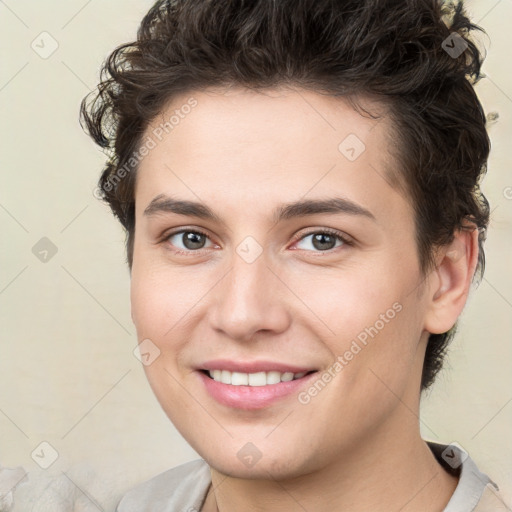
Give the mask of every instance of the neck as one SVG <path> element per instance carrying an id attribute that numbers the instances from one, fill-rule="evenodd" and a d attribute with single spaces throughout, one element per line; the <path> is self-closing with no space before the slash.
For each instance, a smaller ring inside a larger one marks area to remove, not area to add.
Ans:
<path id="1" fill-rule="evenodd" d="M 366 439 L 350 450 L 331 458 L 334 462 L 316 471 L 294 478 L 278 480 L 254 480 L 230 477 L 211 468 L 212 486 L 203 508 L 203 512 L 290 512 L 300 510 L 333 510 L 359 512 L 370 510 L 377 512 L 389 512 L 389 510 L 435 512 L 443 510 L 456 488 L 457 479 L 444 470 L 421 437 L 417 419 L 409 408 L 401 406 L 399 417 L 372 434 L 370 440 Z"/>

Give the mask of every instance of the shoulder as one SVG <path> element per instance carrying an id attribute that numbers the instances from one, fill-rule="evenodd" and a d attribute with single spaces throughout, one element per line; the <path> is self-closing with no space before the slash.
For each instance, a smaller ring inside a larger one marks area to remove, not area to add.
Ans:
<path id="1" fill-rule="evenodd" d="M 427 443 L 441 465 L 445 467 L 447 471 L 458 475 L 459 481 L 454 493 L 443 512 L 471 511 L 476 512 L 498 512 L 511 510 L 505 504 L 497 486 L 486 474 L 481 472 L 474 461 L 464 449 L 455 443 L 448 445 L 440 444 L 428 441 Z"/>
<path id="2" fill-rule="evenodd" d="M 181 465 L 164 472 L 141 484 L 132 489 L 124 495 L 118 505 L 116 512 L 170 512 L 175 510 L 192 511 L 199 511 L 211 481 L 209 466 L 202 458 Z"/>

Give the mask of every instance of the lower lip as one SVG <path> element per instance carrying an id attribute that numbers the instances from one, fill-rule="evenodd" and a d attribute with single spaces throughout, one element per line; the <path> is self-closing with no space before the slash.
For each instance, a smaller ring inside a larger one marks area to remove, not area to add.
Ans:
<path id="1" fill-rule="evenodd" d="M 261 409 L 269 406 L 278 400 L 293 394 L 298 394 L 299 390 L 318 372 L 314 372 L 299 379 L 270 385 L 260 386 L 235 385 L 225 384 L 214 380 L 201 371 L 198 372 L 204 384 L 208 393 L 218 402 L 229 407 L 246 410 L 252 410 Z"/>

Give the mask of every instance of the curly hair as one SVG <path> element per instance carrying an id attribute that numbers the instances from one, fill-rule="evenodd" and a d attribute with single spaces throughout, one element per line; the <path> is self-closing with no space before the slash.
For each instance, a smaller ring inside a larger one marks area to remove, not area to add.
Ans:
<path id="1" fill-rule="evenodd" d="M 134 192 L 138 160 L 132 157 L 140 147 L 145 129 L 176 95 L 209 87 L 238 85 L 256 90 L 288 85 L 354 101 L 361 97 L 375 97 L 388 106 L 395 131 L 399 175 L 415 212 L 416 238 L 421 269 L 424 275 L 434 266 L 435 248 L 451 243 L 457 230 L 467 229 L 468 222 L 479 230 L 479 251 L 477 272 L 482 276 L 485 264 L 483 245 L 489 218 L 489 206 L 478 185 L 486 169 L 490 145 L 484 113 L 473 86 L 481 77 L 482 55 L 471 36 L 474 31 L 484 31 L 468 19 L 462 1 L 446 3 L 434 0 L 274 0 L 162 0 L 155 3 L 143 19 L 135 41 L 121 45 L 112 52 L 103 65 L 99 86 L 81 104 L 81 124 L 109 157 L 99 180 L 101 195 L 126 229 L 128 265 L 132 265 L 135 224 L 135 205 Z M 455 332 L 456 325 L 446 333 L 429 335 L 421 383 L 421 390 L 428 388 L 441 368 L 448 345 Z"/>

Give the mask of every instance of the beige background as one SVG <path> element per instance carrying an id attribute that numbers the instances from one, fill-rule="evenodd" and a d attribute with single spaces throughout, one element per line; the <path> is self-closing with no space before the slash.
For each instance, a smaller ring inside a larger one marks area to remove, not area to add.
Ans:
<path id="1" fill-rule="evenodd" d="M 106 207 L 93 197 L 93 191 L 104 157 L 82 132 L 77 120 L 80 100 L 97 82 L 101 62 L 116 45 L 133 38 L 139 21 L 152 2 L 148 0 L 94 0 L 52 1 L 0 0 L 1 65 L 0 69 L 1 153 L 0 224 L 2 232 L 0 278 L 1 346 L 0 357 L 0 466 L 25 468 L 30 478 L 18 487 L 16 511 L 37 494 L 40 503 L 33 510 L 50 510 L 49 495 L 58 491 L 83 504 L 81 510 L 113 510 L 118 497 L 129 487 L 165 469 L 197 457 L 162 413 L 132 352 L 137 342 L 129 310 L 129 275 L 125 261 L 123 232 Z M 512 75 L 510 68 L 512 1 L 480 0 L 469 3 L 474 19 L 487 29 L 490 39 L 483 39 L 489 53 L 484 68 L 487 77 L 476 87 L 487 112 L 499 111 L 499 120 L 489 129 L 493 148 L 484 188 L 493 210 L 487 245 L 487 269 L 484 281 L 470 299 L 444 372 L 422 406 L 422 430 L 425 437 L 442 442 L 458 441 L 502 488 L 509 507 L 512 503 L 512 376 L 511 369 L 512 353 L 512 196 L 511 153 Z M 44 264 L 32 253 L 33 246 L 43 237 L 49 238 L 59 251 Z M 45 59 L 30 47 L 34 40 L 40 54 L 49 51 L 55 39 L 59 48 Z M 46 471 L 35 463 L 51 462 L 53 448 L 60 454 Z"/>

